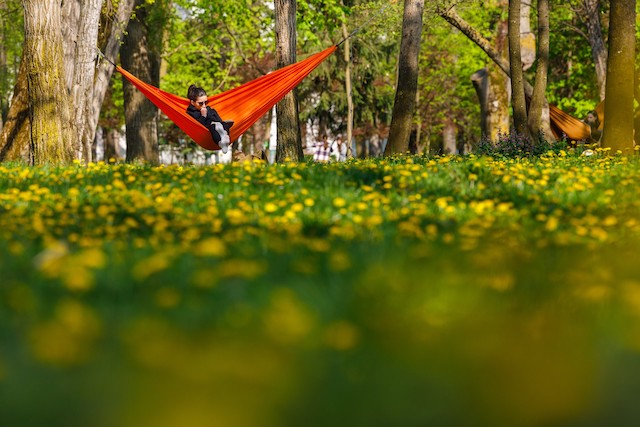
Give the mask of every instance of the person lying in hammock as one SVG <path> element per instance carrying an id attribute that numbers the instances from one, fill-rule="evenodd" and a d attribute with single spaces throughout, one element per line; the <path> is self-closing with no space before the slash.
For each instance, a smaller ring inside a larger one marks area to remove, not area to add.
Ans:
<path id="1" fill-rule="evenodd" d="M 186 112 L 207 128 L 210 132 L 215 143 L 219 145 L 225 155 L 230 145 L 229 130 L 233 125 L 234 121 L 224 121 L 220 116 L 216 110 L 208 106 L 207 94 L 205 90 L 192 84 L 188 89 L 188 94 L 187 96 L 190 101 L 190 105 L 188 106 Z"/>

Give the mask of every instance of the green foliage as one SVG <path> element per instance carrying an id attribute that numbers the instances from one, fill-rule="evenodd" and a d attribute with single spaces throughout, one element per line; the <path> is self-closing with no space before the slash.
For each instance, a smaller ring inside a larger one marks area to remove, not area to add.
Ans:
<path id="1" fill-rule="evenodd" d="M 471 75 L 485 66 L 485 54 L 474 46 L 466 37 L 457 32 L 452 32 L 448 24 L 442 20 L 436 20 L 424 30 L 420 60 L 419 95 L 419 114 L 422 127 L 427 137 L 435 142 L 441 141 L 441 132 L 446 120 L 451 120 L 458 126 L 461 140 L 473 140 L 475 135 L 479 135 L 480 113 L 478 101 L 471 80 Z"/>
<path id="2" fill-rule="evenodd" d="M 269 71 L 273 68 L 265 61 L 272 46 L 273 35 L 271 30 L 273 19 L 265 2 L 252 0 L 232 1 L 176 0 L 174 4 L 173 14 L 168 24 L 165 51 L 163 58 L 166 62 L 166 68 L 161 80 L 164 90 L 186 96 L 186 88 L 191 84 L 197 84 L 205 88 L 210 95 L 229 89 Z"/>
<path id="3" fill-rule="evenodd" d="M 549 102 L 577 117 L 583 117 L 599 103 L 596 75 L 589 43 L 584 34 L 586 30 L 572 8 L 574 2 L 565 2 L 554 7 L 553 12 L 550 16 L 551 21 L 550 44 L 550 65 L 547 94 Z M 605 37 L 607 29 L 603 29 Z M 601 19 L 603 25 L 607 23 Z"/>

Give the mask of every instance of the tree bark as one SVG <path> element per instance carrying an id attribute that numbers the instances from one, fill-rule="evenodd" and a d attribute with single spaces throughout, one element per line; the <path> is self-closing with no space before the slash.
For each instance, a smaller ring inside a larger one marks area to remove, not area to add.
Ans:
<path id="1" fill-rule="evenodd" d="M 520 32 L 521 58 L 523 66 L 523 70 L 527 70 L 531 68 L 535 62 L 536 58 L 536 38 L 531 28 L 531 5 L 528 0 L 521 3 L 520 14 Z"/>
<path id="2" fill-rule="evenodd" d="M 117 161 L 122 157 L 118 151 L 118 146 L 117 142 L 121 134 L 115 129 L 104 129 L 103 131 L 105 148 L 104 149 L 104 158 L 105 162 L 110 162 L 112 159 Z"/>
<path id="3" fill-rule="evenodd" d="M 73 158 L 72 150 L 77 141 L 71 127 L 70 112 L 71 99 L 68 95 L 64 76 L 60 1 L 56 0 L 23 0 L 25 27 L 25 57 L 29 58 L 27 65 L 29 105 L 31 124 L 30 155 L 32 164 L 37 165 L 50 163 L 55 164 L 70 163 Z"/>
<path id="4" fill-rule="evenodd" d="M 287 94 L 276 106 L 277 141 L 276 156 L 276 162 L 280 163 L 286 160 L 300 161 L 304 158 L 303 153 L 298 111 L 297 91 L 295 89 Z M 296 62 L 296 0 L 275 0 L 276 30 L 276 67 L 280 68 Z"/>
<path id="5" fill-rule="evenodd" d="M 0 161 L 10 161 L 23 160 L 28 161 L 29 157 L 30 124 L 29 115 L 28 83 L 27 78 L 27 60 L 25 60 L 25 50 L 23 53 L 10 107 L 7 116 L 6 122 L 0 135 Z"/>
<path id="6" fill-rule="evenodd" d="M 159 162 L 159 155 L 157 125 L 157 108 L 127 80 L 123 77 L 123 87 L 127 145 L 126 162 L 136 162 L 140 161 L 155 164 Z M 155 86 L 159 86 L 159 68 L 155 57 L 150 48 L 148 29 L 146 25 L 147 12 L 145 0 L 136 0 L 136 18 L 131 20 L 127 28 L 127 35 L 121 51 L 121 59 L 123 67 L 142 80 Z"/>
<path id="7" fill-rule="evenodd" d="M 443 154 L 458 154 L 457 143 L 457 129 L 454 122 L 450 119 L 447 119 L 444 124 L 443 133 Z"/>
<path id="8" fill-rule="evenodd" d="M 524 84 L 524 80 L 521 56 L 520 31 L 520 0 L 509 0 L 509 7 L 508 17 L 509 25 L 508 31 L 509 49 L 509 55 L 512 97 L 511 99 L 513 114 L 514 130 L 519 135 L 527 135 L 527 115 Z"/>
<path id="9" fill-rule="evenodd" d="M 101 110 L 109 85 L 110 80 L 114 70 L 113 62 L 115 62 L 120 50 L 122 40 L 133 10 L 135 0 L 120 0 L 117 11 L 113 19 L 106 45 L 103 51 L 106 59 L 101 61 L 95 74 L 95 81 L 93 91 L 91 110 L 88 117 L 87 129 L 85 136 L 85 140 L 92 141 L 95 139 L 95 133 L 97 128 Z"/>
<path id="10" fill-rule="evenodd" d="M 424 7 L 424 0 L 405 0 L 401 43 L 399 60 L 397 86 L 389 134 L 389 140 L 384 154 L 388 156 L 397 153 L 407 153 L 409 146 L 409 141 L 413 125 L 413 119 L 415 111 L 418 74 L 418 60 L 423 22 L 422 18 Z"/>
<path id="11" fill-rule="evenodd" d="M 607 67 L 605 115 L 602 145 L 614 152 L 620 151 L 626 154 L 633 149 L 633 121 L 635 54 L 635 34 L 636 0 L 611 0 L 610 24 L 609 29 L 609 46 Z"/>
<path id="12" fill-rule="evenodd" d="M 607 59 L 607 52 L 604 40 L 600 17 L 600 0 L 583 0 L 581 9 L 584 14 L 584 19 L 587 30 L 587 34 L 590 45 L 595 67 L 596 76 L 599 93 L 600 101 L 605 100 Z"/>
<path id="13" fill-rule="evenodd" d="M 537 59 L 536 73 L 533 92 L 530 103 L 528 114 L 528 128 L 531 136 L 535 139 L 539 138 L 543 130 L 541 125 L 542 121 L 542 114 L 545 103 L 545 93 L 547 85 L 547 79 L 549 59 L 549 5 L 548 0 L 538 0 L 538 33 L 539 47 L 537 55 Z"/>
<path id="14" fill-rule="evenodd" d="M 103 0 L 82 0 L 82 6 L 79 20 L 76 25 L 78 29 L 77 33 L 81 36 L 75 41 L 75 62 L 73 82 L 71 92 L 74 100 L 75 110 L 75 117 L 74 121 L 80 144 L 76 156 L 88 162 L 92 161 L 92 145 L 96 129 L 90 130 L 90 119 L 92 115 L 92 104 L 94 97 L 94 82 L 96 50 L 100 15 Z"/>
<path id="15" fill-rule="evenodd" d="M 62 27 L 63 47 L 64 58 L 65 80 L 67 89 L 70 93 L 73 89 L 76 61 L 77 45 L 79 33 L 78 23 L 80 19 L 82 5 L 81 4 L 82 0 L 65 0 L 61 2 L 61 19 L 63 23 Z"/>
<path id="16" fill-rule="evenodd" d="M 348 37 L 349 34 L 345 20 L 342 24 L 343 36 L 345 39 L 343 48 L 344 54 L 344 59 L 346 64 L 345 71 L 345 89 L 347 100 L 347 133 L 345 141 L 347 145 L 347 158 L 353 158 L 352 147 L 354 114 L 353 94 L 352 93 L 351 70 L 350 45 L 350 41 Z"/>

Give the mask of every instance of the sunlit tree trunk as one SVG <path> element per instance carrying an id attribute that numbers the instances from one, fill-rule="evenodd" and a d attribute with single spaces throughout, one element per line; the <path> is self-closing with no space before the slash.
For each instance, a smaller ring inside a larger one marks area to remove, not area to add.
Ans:
<path id="1" fill-rule="evenodd" d="M 510 116 L 510 79 L 508 74 L 503 73 L 500 67 L 494 61 L 487 64 L 489 80 L 488 107 L 488 129 L 491 141 L 497 141 L 499 134 L 505 134 L 509 132 L 511 119 Z M 508 61 L 508 22 L 504 19 L 500 19 L 497 23 L 493 45 L 497 52 L 503 60 Z M 505 2 L 504 7 L 509 2 Z"/>
<path id="2" fill-rule="evenodd" d="M 72 83 L 70 89 L 74 101 L 75 115 L 73 122 L 80 142 L 75 156 L 88 162 L 92 160 L 92 144 L 96 129 L 90 130 L 90 120 L 92 113 L 92 104 L 94 97 L 94 82 L 96 50 L 100 14 L 103 0 L 80 0 L 80 11 L 77 20 L 67 21 L 65 26 L 71 28 L 75 26 L 77 30 L 71 32 L 76 34 L 76 38 L 71 45 L 74 50 L 73 58 Z"/>
<path id="3" fill-rule="evenodd" d="M 76 46 L 79 36 L 78 29 L 78 23 L 80 20 L 81 6 L 81 0 L 65 0 L 61 2 L 61 12 L 62 28 L 64 64 L 65 74 L 65 79 L 67 90 L 71 91 L 73 87 L 76 59 Z"/>
<path id="4" fill-rule="evenodd" d="M 93 93 L 91 108 L 88 118 L 87 130 L 85 136 L 85 140 L 92 141 L 95 139 L 95 132 L 97 128 L 101 110 L 113 71 L 114 67 L 109 61 L 115 62 L 118 55 L 123 37 L 133 10 L 135 0 L 119 0 L 117 12 L 113 18 L 105 48 L 103 52 L 108 61 L 101 61 L 96 72 Z"/>
<path id="5" fill-rule="evenodd" d="M 611 148 L 612 152 L 621 151 L 625 153 L 633 148 L 633 117 L 635 54 L 635 14 L 636 0 L 611 0 L 610 24 L 609 29 L 609 46 L 607 67 L 606 88 L 605 115 L 602 143 L 603 147 Z"/>
<path id="6" fill-rule="evenodd" d="M 123 77 L 123 84 L 127 147 L 126 154 L 126 162 L 140 162 L 159 163 L 159 155 L 157 125 L 157 108 L 127 80 Z M 136 0 L 136 18 L 130 21 L 127 30 L 127 35 L 121 51 L 121 59 L 123 67 L 142 80 L 155 86 L 159 86 L 159 77 L 157 60 L 151 52 L 148 36 L 148 31 L 145 21 L 147 17 L 147 8 L 145 0 Z"/>
<path id="7" fill-rule="evenodd" d="M 345 69 L 345 89 L 347 100 L 347 133 L 345 141 L 347 145 L 347 158 L 353 157 L 352 148 L 354 113 L 354 109 L 352 89 L 351 74 L 350 41 L 348 37 L 348 30 L 345 21 L 342 25 L 343 35 L 345 39 L 343 46 L 344 58 L 346 64 Z"/>
<path id="8" fill-rule="evenodd" d="M 6 32 L 8 16 L 8 10 L 7 3 L 3 0 L 0 4 L 0 70 L 5 70 L 8 68 L 7 63 L 7 50 L 4 36 Z M 2 132 L 3 124 L 3 118 L 8 109 L 5 103 L 4 93 L 7 88 L 7 79 L 5 75 L 0 75 L 0 133 Z"/>
<path id="9" fill-rule="evenodd" d="M 7 116 L 6 122 L 0 135 L 0 161 L 29 160 L 30 124 L 27 73 L 27 62 L 24 57 L 26 51 L 23 51 L 20 67 L 14 88 L 12 100 Z"/>
<path id="10" fill-rule="evenodd" d="M 286 160 L 301 161 L 303 157 L 302 143 L 298 112 L 298 103 L 295 89 L 288 93 L 276 106 L 277 139 L 276 162 L 282 162 Z M 280 68 L 296 62 L 296 0 L 275 0 L 276 30 L 276 67 Z"/>
<path id="11" fill-rule="evenodd" d="M 29 107 L 31 123 L 30 156 L 32 165 L 70 163 L 73 158 L 73 149 L 77 140 L 70 124 L 70 107 L 72 100 L 66 89 L 63 62 L 62 38 L 60 4 L 59 0 L 23 0 L 25 27 L 25 57 L 28 58 L 27 65 Z"/>
<path id="12" fill-rule="evenodd" d="M 538 32 L 539 48 L 537 54 L 536 73 L 533 92 L 530 103 L 528 114 L 528 127 L 531 136 L 535 139 L 539 137 L 542 131 L 542 113 L 545 106 L 545 93 L 547 85 L 547 78 L 549 59 L 549 5 L 548 0 L 538 0 Z"/>
<path id="13" fill-rule="evenodd" d="M 527 116 L 524 85 L 524 80 L 521 56 L 520 31 L 520 0 L 509 0 L 509 15 L 508 19 L 509 25 L 508 33 L 509 47 L 509 56 L 511 83 L 511 96 L 513 115 L 514 128 L 516 133 L 522 135 L 527 135 Z"/>
<path id="14" fill-rule="evenodd" d="M 418 60 L 423 22 L 422 17 L 424 6 L 424 0 L 405 0 L 404 9 L 401 44 L 398 64 L 398 73 L 396 93 L 389 133 L 389 139 L 384 155 L 391 155 L 395 153 L 407 153 L 409 146 L 409 141 L 413 125 L 413 118 L 415 111 L 418 74 Z"/>

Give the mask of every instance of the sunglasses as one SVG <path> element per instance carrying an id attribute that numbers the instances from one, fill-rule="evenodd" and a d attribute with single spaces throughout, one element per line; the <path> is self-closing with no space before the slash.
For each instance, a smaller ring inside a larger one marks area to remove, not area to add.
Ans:
<path id="1" fill-rule="evenodd" d="M 208 99 L 207 101 L 203 101 L 197 102 L 196 100 L 196 104 L 200 105 L 201 106 L 207 105 L 208 103 Z"/>

